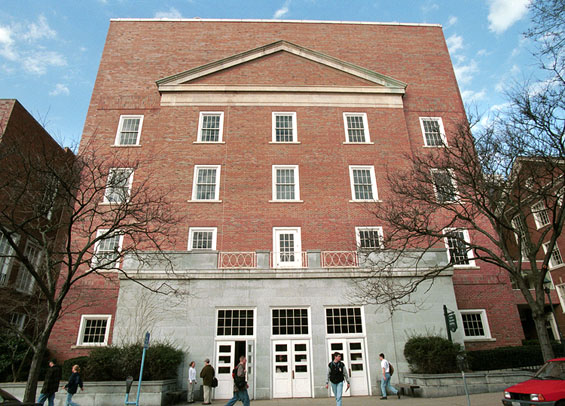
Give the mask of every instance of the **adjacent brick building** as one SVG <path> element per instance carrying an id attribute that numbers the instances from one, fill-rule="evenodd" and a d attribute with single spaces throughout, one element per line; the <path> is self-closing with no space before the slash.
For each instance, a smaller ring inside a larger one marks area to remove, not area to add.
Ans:
<path id="1" fill-rule="evenodd" d="M 231 397 L 231 368 L 240 354 L 247 354 L 251 396 L 258 398 L 327 396 L 325 372 L 331 351 L 341 351 L 352 376 L 352 388 L 346 395 L 367 395 L 375 391 L 378 354 L 383 351 L 395 365 L 399 376 L 408 371 L 402 348 L 411 334 L 428 331 L 445 332 L 443 305 L 456 311 L 460 327 L 453 337 L 470 349 L 520 344 L 523 334 L 509 279 L 504 271 L 471 258 L 441 274 L 433 284 L 425 284 L 411 297 L 418 307 L 407 305 L 391 314 L 384 308 L 356 303 L 354 282 L 365 275 L 366 260 L 357 251 L 378 250 L 388 225 L 378 224 L 367 208 L 387 199 L 386 173 L 409 167 L 411 154 L 442 147 L 453 136 L 465 113 L 441 27 L 428 24 L 244 21 L 218 20 L 115 20 L 111 22 L 81 141 L 81 149 L 94 146 L 99 157 L 117 152 L 146 159 L 136 173 L 117 167 L 108 177 L 124 191 L 150 176 L 159 178 L 170 193 L 176 211 L 186 215 L 173 234 L 176 243 L 169 247 L 175 266 L 174 273 L 165 271 L 164 265 L 142 266 L 132 258 L 121 265 L 124 272 L 147 283 L 165 283 L 190 293 L 184 298 L 155 296 L 131 281 L 111 273 L 89 283 L 103 299 L 97 306 L 64 315 L 50 344 L 50 349 L 64 359 L 81 354 L 94 346 L 140 339 L 144 328 L 151 330 L 153 338 L 172 341 L 186 350 L 187 356 L 179 381 L 185 384 L 189 360 L 211 359 L 220 382 L 215 398 Z M 415 270 L 446 263 L 457 253 L 442 246 L 425 253 L 420 262 L 401 262 L 391 276 L 398 279 L 413 277 Z M 468 238 L 479 238 L 469 231 Z"/>

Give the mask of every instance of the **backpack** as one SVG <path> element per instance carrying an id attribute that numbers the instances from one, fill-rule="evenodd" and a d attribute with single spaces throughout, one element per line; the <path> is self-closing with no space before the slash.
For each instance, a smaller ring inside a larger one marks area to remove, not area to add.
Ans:
<path id="1" fill-rule="evenodd" d="M 394 369 L 393 365 L 389 362 L 389 373 L 391 377 L 394 373 Z"/>
<path id="2" fill-rule="evenodd" d="M 331 362 L 327 365 L 330 369 L 330 374 L 329 379 L 332 383 L 337 384 L 338 384 L 344 380 L 344 376 L 343 371 L 344 365 L 341 361 L 337 364 L 333 363 L 335 362 Z"/>
<path id="3" fill-rule="evenodd" d="M 244 376 L 241 377 L 237 375 L 239 365 L 232 370 L 232 377 L 234 380 L 234 385 L 239 389 L 245 389 L 247 384 L 245 380 L 245 376 Z"/>

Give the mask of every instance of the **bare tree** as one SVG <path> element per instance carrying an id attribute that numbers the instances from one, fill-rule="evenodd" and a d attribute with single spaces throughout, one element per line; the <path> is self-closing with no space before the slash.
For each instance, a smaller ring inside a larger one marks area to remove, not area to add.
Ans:
<path id="1" fill-rule="evenodd" d="M 385 227 L 384 250 L 378 250 L 371 254 L 371 275 L 357 284 L 361 300 L 393 307 L 408 302 L 418 287 L 455 265 L 469 262 L 469 252 L 475 260 L 494 265 L 509 274 L 531 309 L 544 359 L 554 357 L 546 327 L 544 286 L 547 282 L 549 269 L 556 258 L 556 240 L 561 235 L 565 217 L 563 202 L 565 171 L 565 103 L 563 66 L 565 31 L 563 2 L 555 0 L 532 2 L 534 27 L 526 34 L 540 43 L 537 55 L 544 77 L 535 82 L 517 85 L 508 91 L 510 104 L 490 124 L 472 131 L 468 121 L 457 123 L 457 132 L 449 135 L 443 147 L 406 156 L 412 166 L 403 172 L 396 170 L 388 175 L 388 182 L 392 195 L 386 202 L 378 203 L 371 210 Z M 397 262 L 410 254 L 417 266 L 427 251 L 443 247 L 449 246 L 450 263 L 443 266 L 422 267 L 408 278 L 392 278 Z M 542 216 L 545 225 L 538 230 L 536 223 Z M 468 239 L 464 230 L 473 230 L 474 238 Z"/>
<path id="2" fill-rule="evenodd" d="M 9 146 L 2 144 L 0 160 L 4 176 L 0 182 L 0 192 L 3 197 L 0 203 L 0 236 L 4 245 L 1 257 L 4 262 L 11 261 L 12 274 L 3 290 L 1 324 L 3 329 L 10 329 L 28 344 L 33 354 L 24 398 L 26 402 L 34 401 L 41 363 L 54 325 L 66 308 L 73 305 L 70 293 L 73 287 L 96 275 L 107 276 L 109 270 L 121 273 L 120 266 L 126 256 L 136 255 L 138 261 L 144 261 L 144 257 L 137 255 L 142 251 L 154 251 L 159 256 L 164 246 L 172 247 L 169 230 L 180 218 L 171 208 L 167 193 L 145 168 L 151 163 L 126 154 L 122 151 L 102 154 L 84 145 L 79 155 L 63 154 L 37 141 L 33 148 L 13 139 Z M 28 328 L 14 325 L 12 316 L 23 312 L 27 315 Z M 150 285 L 145 287 L 159 293 L 174 294 L 174 290 L 165 285 Z M 133 172 L 136 176 L 135 182 L 131 182 Z M 166 254 L 161 254 L 163 260 L 167 262 Z"/>

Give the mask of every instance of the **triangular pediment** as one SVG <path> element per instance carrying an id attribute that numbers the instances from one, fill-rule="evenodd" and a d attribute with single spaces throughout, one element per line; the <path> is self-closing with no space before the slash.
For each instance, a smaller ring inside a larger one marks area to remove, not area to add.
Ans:
<path id="1" fill-rule="evenodd" d="M 207 64 L 158 80 L 157 84 L 161 92 L 189 90 L 190 87 L 198 87 L 204 85 L 220 85 L 224 86 L 255 85 L 262 87 L 287 85 L 292 87 L 309 86 L 318 87 L 339 86 L 344 88 L 361 87 L 377 87 L 379 92 L 386 93 L 403 94 L 407 85 L 401 81 L 345 61 L 284 41 L 277 42 L 244 52 Z M 292 79 L 293 72 L 310 72 L 299 79 Z M 280 77 L 285 68 L 288 77 Z M 278 83 L 271 80 L 278 77 Z M 269 71 L 270 78 L 264 74 Z"/>

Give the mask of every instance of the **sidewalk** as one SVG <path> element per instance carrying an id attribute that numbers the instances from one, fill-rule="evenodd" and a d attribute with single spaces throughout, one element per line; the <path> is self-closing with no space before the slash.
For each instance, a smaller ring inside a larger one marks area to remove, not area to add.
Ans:
<path id="1" fill-rule="evenodd" d="M 384 406 L 388 405 L 405 406 L 467 406 L 467 400 L 465 396 L 448 397 L 438 398 L 422 398 L 402 397 L 400 400 L 391 395 L 387 401 L 380 400 L 378 396 L 366 397 L 355 397 L 343 398 L 343 406 Z M 335 398 L 299 398 L 295 399 L 251 400 L 251 406 L 336 406 Z M 498 406 L 502 405 L 501 400 L 503 396 L 502 392 L 475 394 L 470 396 L 471 406 Z M 223 406 L 228 401 L 221 401 L 217 400 L 212 402 L 212 406 Z M 192 406 L 200 406 L 202 402 L 195 402 Z M 178 403 L 177 406 L 188 405 L 185 403 Z M 235 406 L 243 406 L 239 401 Z"/>

